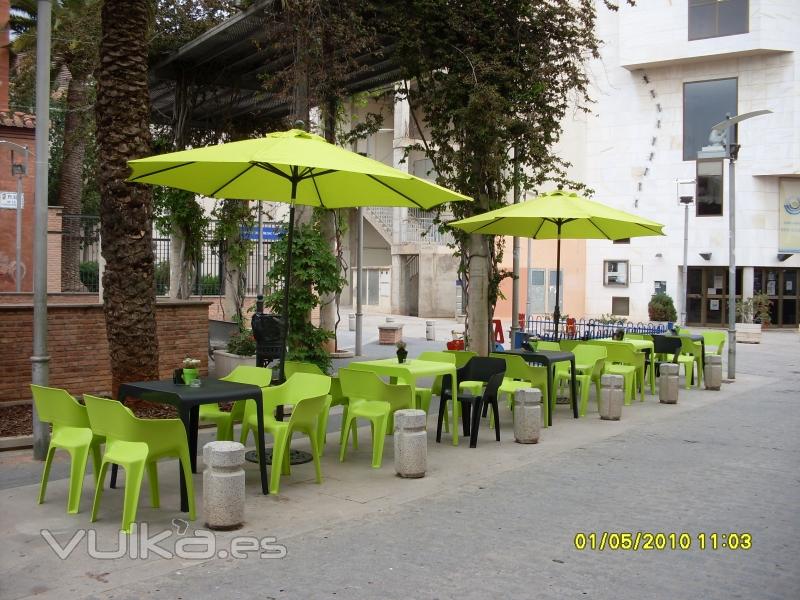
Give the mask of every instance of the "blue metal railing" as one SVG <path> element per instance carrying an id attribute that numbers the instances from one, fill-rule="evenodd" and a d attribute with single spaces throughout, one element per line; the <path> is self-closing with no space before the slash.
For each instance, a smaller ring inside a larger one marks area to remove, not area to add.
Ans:
<path id="1" fill-rule="evenodd" d="M 570 319 L 564 318 L 560 320 L 558 331 L 558 339 L 569 339 L 584 340 L 611 337 L 618 329 L 623 329 L 625 333 L 644 334 L 651 335 L 665 333 L 667 329 L 666 325 L 646 322 L 637 323 L 620 321 L 616 322 L 603 321 L 592 319 Z M 542 316 L 531 316 L 525 321 L 524 334 L 530 337 L 545 340 L 556 340 L 553 319 Z"/>

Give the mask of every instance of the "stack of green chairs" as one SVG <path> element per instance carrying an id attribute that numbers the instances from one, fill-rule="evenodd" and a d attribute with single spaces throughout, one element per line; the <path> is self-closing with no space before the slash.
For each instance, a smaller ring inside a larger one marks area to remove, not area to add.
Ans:
<path id="1" fill-rule="evenodd" d="M 43 471 L 38 499 L 39 505 L 44 502 L 47 485 L 54 455 L 57 449 L 64 449 L 70 454 L 71 466 L 67 506 L 67 512 L 71 514 L 78 513 L 88 455 L 92 454 L 94 479 L 97 483 L 100 470 L 101 460 L 100 446 L 105 440 L 103 436 L 93 433 L 86 408 L 71 396 L 66 390 L 36 385 L 30 385 L 37 412 L 41 421 L 52 424 L 52 432 Z"/>
<path id="2" fill-rule="evenodd" d="M 599 408 L 600 386 L 600 380 L 603 373 L 607 351 L 604 346 L 583 343 L 574 347 L 573 351 L 575 355 L 576 371 L 576 382 L 579 386 L 580 392 L 579 415 L 585 416 L 588 404 L 589 392 L 592 383 L 594 383 L 597 403 Z M 571 375 L 568 367 L 567 371 L 557 373 L 554 387 L 558 388 L 562 382 L 570 383 Z"/>
<path id="3" fill-rule="evenodd" d="M 106 444 L 97 480 L 90 522 L 96 522 L 107 469 L 111 463 L 124 467 L 126 476 L 121 530 L 130 534 L 132 524 L 135 520 L 143 475 L 146 469 L 150 483 L 151 504 L 155 509 L 160 506 L 158 480 L 157 461 L 163 458 L 175 457 L 179 459 L 186 483 L 189 511 L 189 520 L 195 520 L 195 500 L 190 456 L 186 431 L 180 419 L 139 419 L 126 407 L 118 401 L 85 395 L 84 398 L 92 431 L 106 437 Z"/>
<path id="4" fill-rule="evenodd" d="M 686 336 L 681 336 L 681 353 L 678 359 L 678 363 L 684 367 L 685 384 L 685 388 L 689 389 L 693 380 L 699 388 L 703 379 L 703 363 L 702 348 L 700 344 L 695 342 Z M 694 379 L 695 365 L 697 369 L 697 378 Z"/>
<path id="5" fill-rule="evenodd" d="M 509 408 L 513 410 L 515 393 L 518 389 L 529 388 L 540 389 L 542 396 L 542 407 L 543 423 L 546 428 L 548 421 L 548 416 L 552 399 L 547 386 L 547 367 L 529 365 L 521 356 L 504 353 L 492 353 L 491 357 L 504 359 L 506 363 L 506 369 L 503 382 L 498 390 L 498 402 L 505 396 Z"/>
<path id="6" fill-rule="evenodd" d="M 317 482 L 321 483 L 321 445 L 319 433 L 319 423 L 323 417 L 331 386 L 331 378 L 325 375 L 299 372 L 293 375 L 283 384 L 262 389 L 265 434 L 273 436 L 273 447 L 269 489 L 274 495 L 279 492 L 281 474 L 290 476 L 291 472 L 289 456 L 292 436 L 295 431 L 303 433 L 309 437 L 311 450 L 315 468 Z M 252 400 L 247 400 L 240 441 L 245 446 L 250 432 L 257 436 L 257 404 Z M 293 405 L 293 411 L 288 421 L 278 421 L 275 417 L 275 410 L 280 405 Z"/>
<path id="7" fill-rule="evenodd" d="M 326 401 L 322 417 L 319 422 L 319 442 L 323 449 L 327 443 L 327 425 L 329 417 L 330 407 L 340 405 L 344 406 L 347 402 L 347 398 L 342 393 L 339 378 L 334 376 L 330 378 L 331 382 L 329 397 Z M 285 375 L 287 379 L 297 373 L 307 373 L 319 375 L 326 375 L 316 364 L 297 361 L 286 361 L 284 368 Z"/>
<path id="8" fill-rule="evenodd" d="M 632 345 L 621 342 L 599 342 L 596 344 L 605 348 L 607 354 L 603 374 L 611 374 L 622 375 L 624 379 L 625 404 L 629 406 L 636 394 L 637 384 L 641 392 L 641 401 L 644 401 L 644 380 L 645 354 L 637 351 Z"/>
<path id="9" fill-rule="evenodd" d="M 208 422 L 216 424 L 217 428 L 216 440 L 221 441 L 233 441 L 233 428 L 236 423 L 241 423 L 244 415 L 245 400 L 234 402 L 231 412 L 223 411 L 219 404 L 204 404 L 199 406 L 199 419 L 201 423 Z M 272 369 L 245 365 L 238 366 L 226 376 L 220 380 L 258 386 L 262 388 L 268 387 L 271 383 Z"/>
<path id="10" fill-rule="evenodd" d="M 381 465 L 386 432 L 391 433 L 393 424 L 392 414 L 397 410 L 412 408 L 414 390 L 408 385 L 387 384 L 377 375 L 371 372 L 342 368 L 339 373 L 343 393 L 348 397 L 348 404 L 343 419 L 342 427 L 344 434 L 340 448 L 339 462 L 344 462 L 349 433 L 357 427 L 357 419 L 364 419 L 369 421 L 372 427 L 373 450 L 372 457 L 372 467 L 379 469 Z"/>
<path id="11" fill-rule="evenodd" d="M 720 331 L 704 331 L 702 335 L 704 339 L 706 353 L 714 353 L 721 356 L 727 339 L 727 333 Z"/>

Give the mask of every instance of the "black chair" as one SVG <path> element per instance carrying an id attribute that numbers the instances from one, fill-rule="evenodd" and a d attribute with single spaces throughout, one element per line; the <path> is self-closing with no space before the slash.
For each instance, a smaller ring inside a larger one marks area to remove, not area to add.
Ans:
<path id="1" fill-rule="evenodd" d="M 653 354 L 647 357 L 647 362 L 650 367 L 656 369 L 655 373 L 658 378 L 659 374 L 659 366 L 665 362 L 671 362 L 678 365 L 678 358 L 681 351 L 682 343 L 680 337 L 667 335 L 652 335 L 654 346 Z M 656 358 L 661 355 L 673 355 L 672 361 L 660 361 Z"/>
<path id="2" fill-rule="evenodd" d="M 473 357 L 466 365 L 457 371 L 457 381 L 480 381 L 486 384 L 482 393 L 476 396 L 459 395 L 456 390 L 456 400 L 461 403 L 463 435 L 470 437 L 470 448 L 476 448 L 481 416 L 484 405 L 491 406 L 494 416 L 496 440 L 500 442 L 499 419 L 499 409 L 497 399 L 497 392 L 503 381 L 506 365 L 503 359 L 488 357 Z M 443 423 L 447 401 L 453 398 L 453 393 L 451 377 L 444 375 L 440 399 L 436 440 L 440 443 Z M 453 428 L 458 425 L 453 422 Z"/>

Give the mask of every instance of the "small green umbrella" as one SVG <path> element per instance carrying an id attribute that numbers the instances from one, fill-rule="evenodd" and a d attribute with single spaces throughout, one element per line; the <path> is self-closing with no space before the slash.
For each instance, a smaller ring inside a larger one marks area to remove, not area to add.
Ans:
<path id="1" fill-rule="evenodd" d="M 453 227 L 472 233 L 491 235 L 504 235 L 537 239 L 557 239 L 556 304 L 553 315 L 556 339 L 558 339 L 558 326 L 560 319 L 559 296 L 560 280 L 560 257 L 561 239 L 604 239 L 615 240 L 633 237 L 664 235 L 661 224 L 604 205 L 587 199 L 575 193 L 558 190 L 540 195 L 533 199 L 461 220 L 449 223 Z"/>
<path id="2" fill-rule="evenodd" d="M 462 195 L 327 142 L 324 138 L 298 129 L 288 131 L 269 134 L 264 137 L 182 151 L 129 161 L 132 171 L 129 181 L 179 188 L 209 197 L 272 201 L 290 204 L 283 310 L 287 325 L 295 204 L 333 209 L 372 206 L 412 207 L 426 210 L 443 203 L 471 199 Z M 283 378 L 287 327 L 283 327 L 284 340 L 281 345 L 280 374 Z"/>

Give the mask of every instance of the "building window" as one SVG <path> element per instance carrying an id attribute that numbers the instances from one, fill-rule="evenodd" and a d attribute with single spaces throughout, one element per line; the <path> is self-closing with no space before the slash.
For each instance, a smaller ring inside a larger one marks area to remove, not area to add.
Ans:
<path id="1" fill-rule="evenodd" d="M 737 78 L 728 78 L 724 79 L 684 83 L 683 96 L 683 159 L 695 161 L 702 147 L 709 145 L 709 137 L 712 126 L 725 120 L 728 113 L 732 116 L 737 114 Z M 732 127 L 732 143 L 736 143 L 736 128 Z"/>
<path id="2" fill-rule="evenodd" d="M 667 294 L 667 286 L 666 281 L 660 280 L 655 280 L 654 283 L 654 293 L 657 294 L 662 293 Z"/>
<path id="3" fill-rule="evenodd" d="M 623 238 L 612 241 L 615 244 L 630 244 L 630 238 Z"/>
<path id="4" fill-rule="evenodd" d="M 629 297 L 612 297 L 612 304 L 611 311 L 612 315 L 619 316 L 628 316 L 630 311 L 629 304 Z"/>
<path id="5" fill-rule="evenodd" d="M 749 0 L 689 0 L 688 15 L 688 40 L 695 40 L 747 33 L 749 29 Z"/>
<path id="6" fill-rule="evenodd" d="M 628 261 L 610 260 L 612 261 L 604 261 L 604 285 L 609 286 L 613 286 L 628 287 Z"/>
<path id="7" fill-rule="evenodd" d="M 696 186 L 696 216 L 723 216 L 723 160 L 698 160 L 697 163 Z"/>

